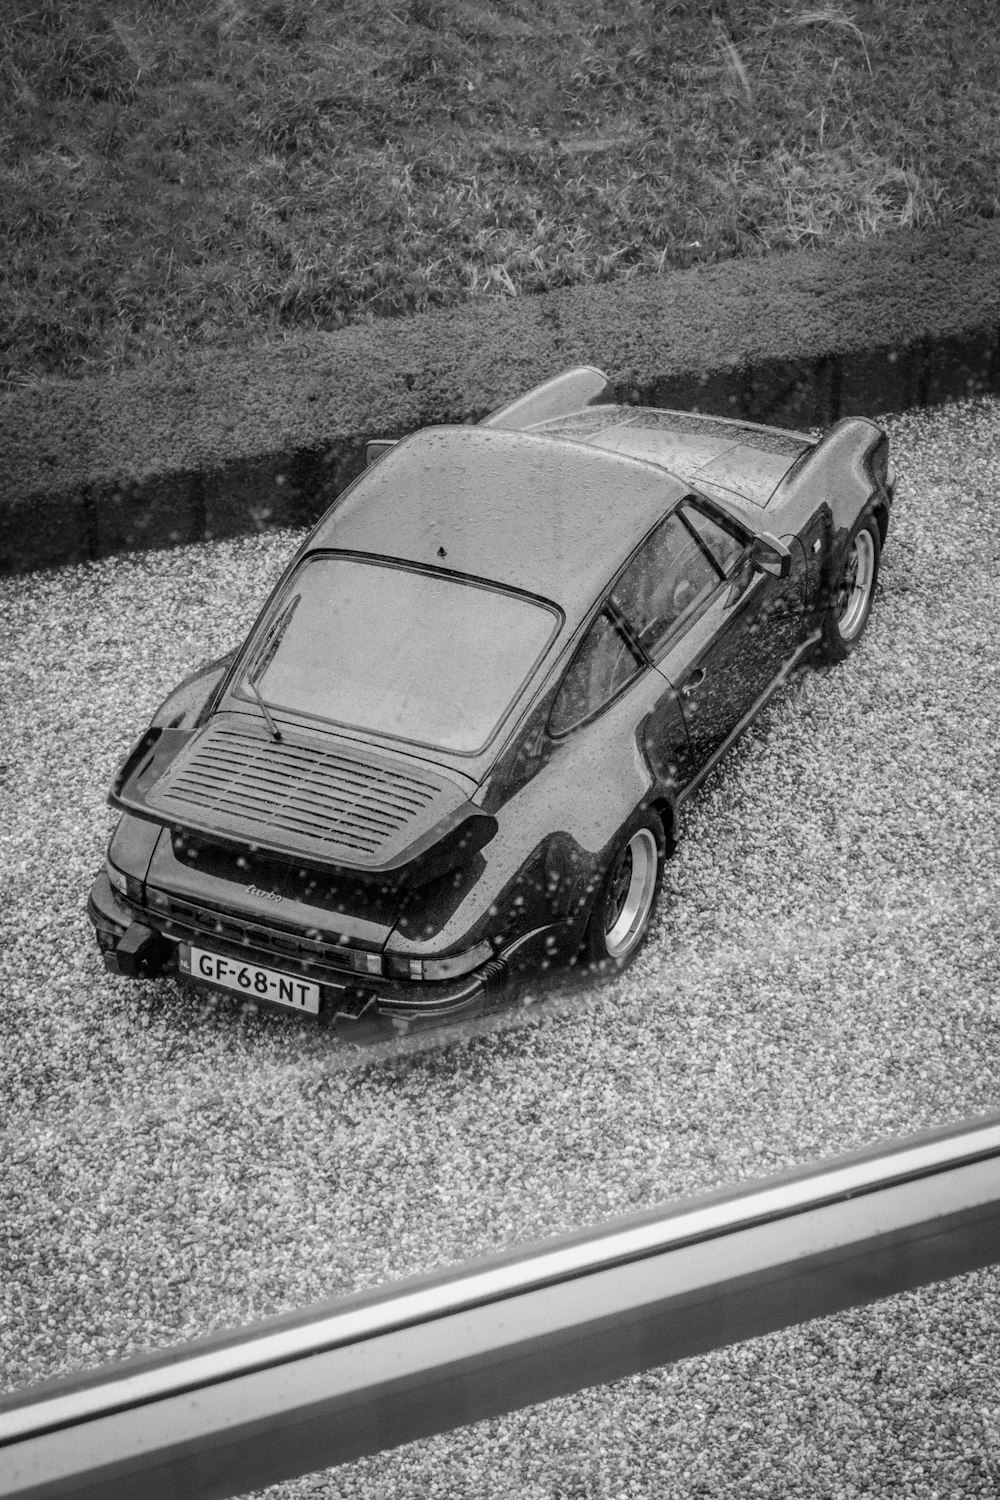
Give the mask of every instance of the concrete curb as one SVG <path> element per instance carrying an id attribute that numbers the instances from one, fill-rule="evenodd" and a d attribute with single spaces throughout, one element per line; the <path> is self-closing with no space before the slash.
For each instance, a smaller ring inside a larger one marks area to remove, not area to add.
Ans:
<path id="1" fill-rule="evenodd" d="M 0 572 L 12 572 L 89 560 L 119 551 L 176 544 L 312 521 L 361 469 L 367 438 L 405 433 L 432 422 L 468 422 L 567 365 L 588 361 L 607 369 L 623 398 L 798 426 L 822 425 L 848 414 L 872 414 L 1000 390 L 1000 222 L 900 235 L 824 251 L 809 251 L 495 303 L 307 336 L 247 352 L 193 356 L 108 378 L 47 383 L 7 395 L 0 403 L 0 448 L 6 483 L 0 502 Z"/>

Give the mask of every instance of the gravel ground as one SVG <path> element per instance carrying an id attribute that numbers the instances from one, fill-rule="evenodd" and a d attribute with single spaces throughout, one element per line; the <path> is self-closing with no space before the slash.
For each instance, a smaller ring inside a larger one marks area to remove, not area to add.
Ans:
<path id="1" fill-rule="evenodd" d="M 876 609 L 863 648 L 844 666 L 803 669 L 702 791 L 688 813 L 651 943 L 625 979 L 580 995 L 543 996 L 495 1021 L 360 1049 L 293 1018 L 254 1016 L 166 981 L 132 984 L 103 973 L 82 907 L 111 823 L 102 797 L 117 761 L 175 678 L 240 635 L 294 540 L 291 534 L 127 558 L 3 583 L 3 779 L 0 1035 L 4 1109 L 0 1195 L 0 1369 L 6 1389 L 703 1190 L 998 1107 L 1000 841 L 997 827 L 1000 403 L 979 403 L 890 420 L 900 491 Z M 1000 1494 L 1000 1272 L 992 1269 L 270 1489 L 270 1497 L 589 1497 L 729 1495 L 938 1497 Z"/>

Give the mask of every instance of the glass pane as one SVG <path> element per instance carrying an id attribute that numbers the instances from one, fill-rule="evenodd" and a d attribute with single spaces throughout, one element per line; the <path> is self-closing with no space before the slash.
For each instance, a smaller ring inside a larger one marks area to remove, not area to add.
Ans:
<path id="1" fill-rule="evenodd" d="M 557 611 L 518 595 L 445 576 L 345 557 L 325 556 L 308 560 L 291 586 L 301 596 L 259 681 L 261 693 L 271 706 L 459 752 L 474 752 L 486 743 L 559 626 Z"/>
<path id="2" fill-rule="evenodd" d="M 734 533 L 694 506 L 685 504 L 681 507 L 685 518 L 711 553 L 723 574 L 728 578 L 735 569 L 735 565 L 745 552 L 747 544 Z"/>
<path id="3" fill-rule="evenodd" d="M 639 664 L 632 650 L 609 617 L 601 613 L 588 631 L 568 671 L 555 701 L 550 718 L 550 728 L 553 733 L 562 733 L 597 711 L 639 670 Z"/>
<path id="4" fill-rule="evenodd" d="M 613 599 L 634 628 L 646 650 L 654 655 L 662 642 L 688 617 L 695 611 L 720 582 L 721 575 L 699 543 L 684 524 L 677 512 L 672 512 L 646 541 L 615 587 Z"/>

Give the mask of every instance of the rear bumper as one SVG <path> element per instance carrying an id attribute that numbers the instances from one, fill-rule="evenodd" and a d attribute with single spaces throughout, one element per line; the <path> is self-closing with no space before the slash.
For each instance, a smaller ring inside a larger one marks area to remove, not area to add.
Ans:
<path id="1" fill-rule="evenodd" d="M 526 966 L 541 951 L 554 928 L 548 927 L 529 932 L 468 975 L 450 981 L 407 981 L 375 976 L 364 976 L 309 959 L 300 962 L 251 943 L 235 943 L 201 930 L 187 930 L 175 922 L 160 926 L 155 912 L 137 909 L 118 896 L 104 871 L 95 880 L 88 899 L 88 911 L 108 972 L 134 977 L 174 976 L 191 980 L 180 968 L 180 944 L 194 943 L 222 956 L 308 980 L 321 986 L 320 1020 L 352 1021 L 379 1016 L 396 1023 L 449 1018 L 480 1010 L 487 1000 L 503 993 L 512 975 Z M 198 980 L 194 982 L 232 994 L 233 990 Z M 265 1006 L 287 1012 L 286 1008 L 262 1002 Z"/>

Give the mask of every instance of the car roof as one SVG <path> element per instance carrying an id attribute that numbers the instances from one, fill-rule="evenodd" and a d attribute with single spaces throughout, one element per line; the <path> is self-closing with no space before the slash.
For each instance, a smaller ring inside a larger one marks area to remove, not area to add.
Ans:
<path id="1" fill-rule="evenodd" d="M 479 427 L 436 427 L 423 430 L 400 442 L 363 475 L 314 531 L 308 549 L 352 550 L 467 574 L 542 596 L 560 605 L 570 622 L 585 613 L 651 527 L 688 489 L 684 482 L 652 462 L 555 436 Z"/>
<path id="2" fill-rule="evenodd" d="M 731 493 L 759 507 L 765 507 L 796 458 L 814 444 L 806 434 L 710 415 L 625 406 L 599 405 L 534 425 L 533 432 L 560 436 L 655 462 L 696 484 L 712 486 Z"/>

